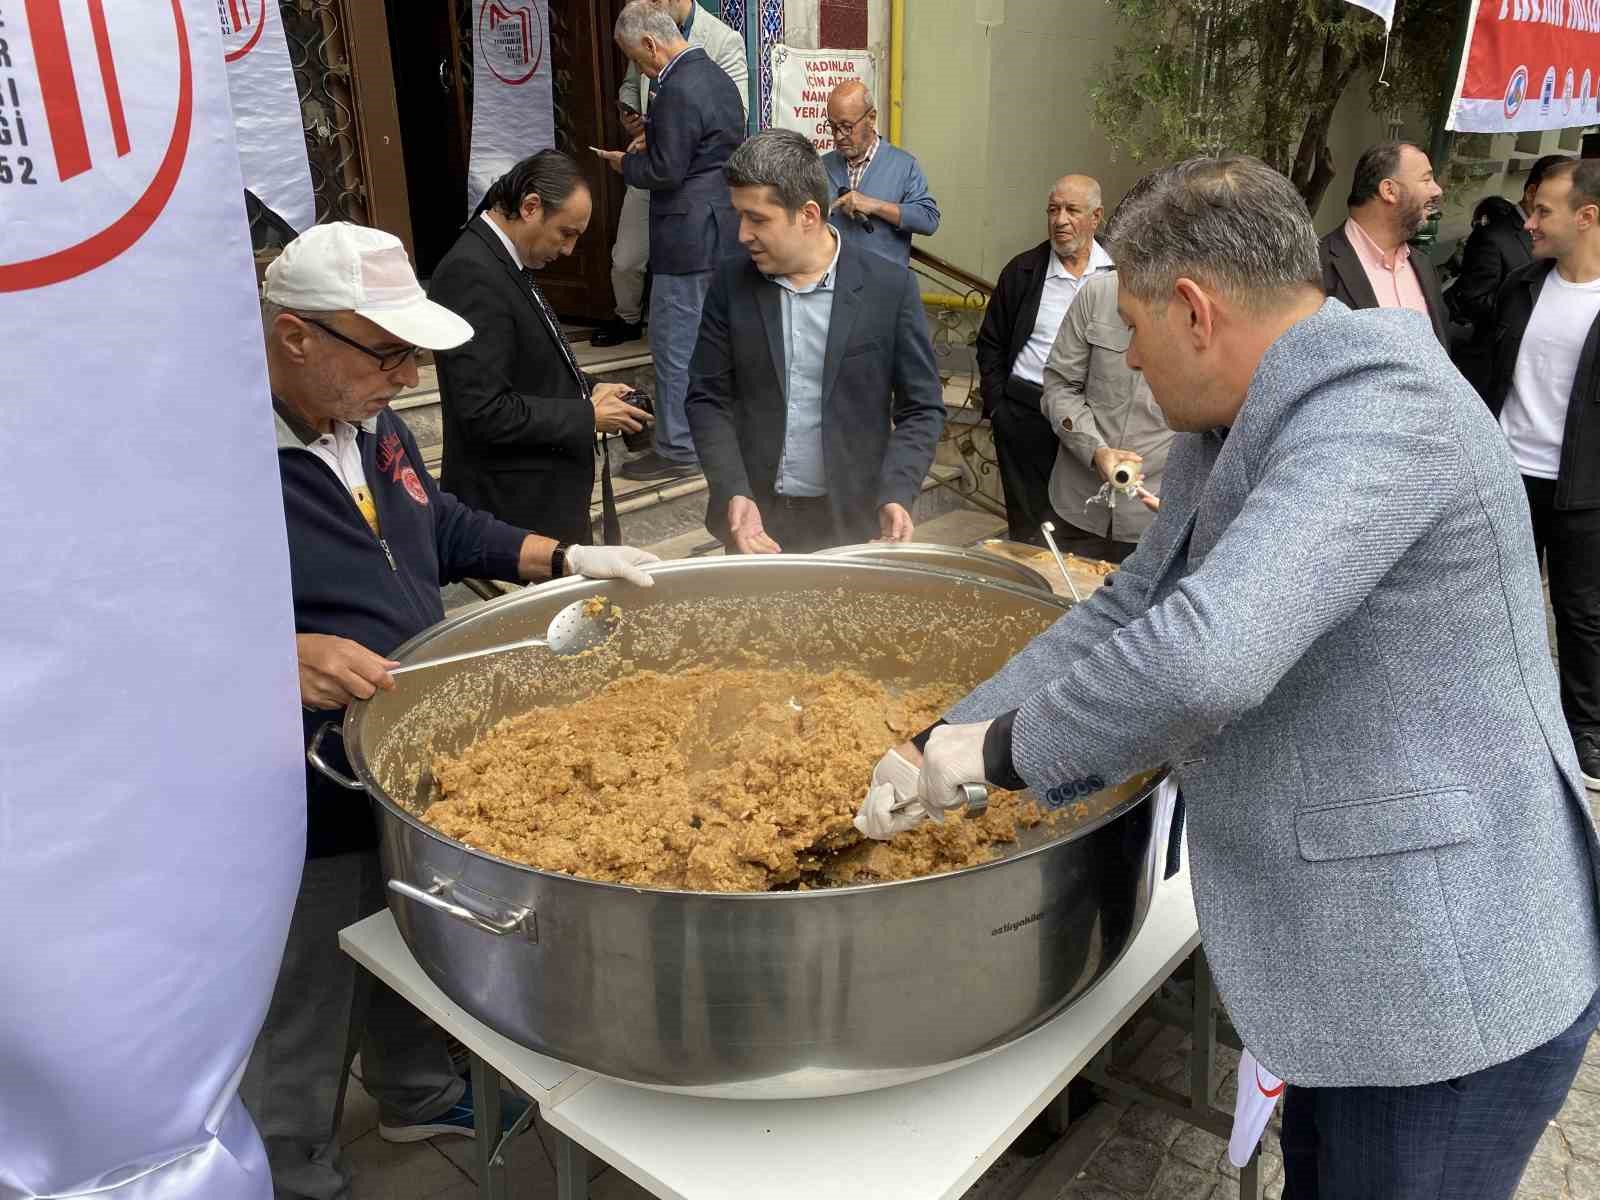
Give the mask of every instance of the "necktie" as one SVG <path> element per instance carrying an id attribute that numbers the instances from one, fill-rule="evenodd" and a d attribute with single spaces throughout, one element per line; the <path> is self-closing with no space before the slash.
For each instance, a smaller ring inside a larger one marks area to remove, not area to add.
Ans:
<path id="1" fill-rule="evenodd" d="M 578 381 L 582 398 L 587 401 L 591 400 L 592 392 L 589 379 L 581 369 L 557 316 L 535 281 L 535 271 L 523 267 L 522 275 L 533 298 L 569 367 Z M 601 435 L 602 469 L 602 536 L 606 545 L 620 545 L 622 540 L 609 461 L 609 435 Z"/>

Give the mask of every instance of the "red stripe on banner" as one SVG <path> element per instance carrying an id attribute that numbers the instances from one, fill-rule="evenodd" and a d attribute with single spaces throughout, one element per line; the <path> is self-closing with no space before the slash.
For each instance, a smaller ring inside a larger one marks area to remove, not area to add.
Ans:
<path id="1" fill-rule="evenodd" d="M 167 150 L 149 185 L 128 210 L 109 227 L 76 245 L 39 258 L 11 264 L 0 263 L 0 293 L 43 287 L 82 274 L 105 264 L 137 242 L 158 219 L 181 178 L 192 131 L 195 104 L 193 63 L 182 0 L 170 0 L 177 39 L 178 95 L 173 127 Z M 58 4 L 58 0 L 29 0 L 30 4 L 52 2 Z"/>
<path id="2" fill-rule="evenodd" d="M 89 0 L 89 12 L 116 151 L 119 157 L 127 155 L 130 150 L 130 142 L 118 79 L 103 7 L 103 0 Z"/>
<path id="3" fill-rule="evenodd" d="M 238 0 L 229 0 L 229 10 L 234 32 L 238 32 L 243 29 L 243 20 L 241 17 Z"/>
<path id="4" fill-rule="evenodd" d="M 60 0 L 23 0 L 32 37 L 41 91 L 59 178 L 65 181 L 90 169 L 91 162 L 76 82 L 72 70 Z"/>

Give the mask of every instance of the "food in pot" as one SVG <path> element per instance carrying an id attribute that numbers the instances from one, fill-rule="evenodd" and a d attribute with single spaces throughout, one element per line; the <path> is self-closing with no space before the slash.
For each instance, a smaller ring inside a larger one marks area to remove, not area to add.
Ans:
<path id="1" fill-rule="evenodd" d="M 612 682 L 592 697 L 561 707 L 541 707 L 503 721 L 462 754 L 433 760 L 437 796 L 422 818 L 441 832 L 489 853 L 547 870 L 635 886 L 715 891 L 756 891 L 879 882 L 942 872 L 988 861 L 1023 828 L 1059 819 L 1018 794 L 996 792 L 985 815 L 924 824 L 887 842 L 866 842 L 851 824 L 874 763 L 885 750 L 935 720 L 966 689 L 936 684 L 897 692 L 860 673 L 700 667 L 674 673 L 640 672 Z"/>

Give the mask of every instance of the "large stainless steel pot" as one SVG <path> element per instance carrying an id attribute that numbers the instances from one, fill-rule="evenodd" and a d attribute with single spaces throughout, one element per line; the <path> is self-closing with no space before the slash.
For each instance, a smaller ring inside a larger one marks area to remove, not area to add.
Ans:
<path id="1" fill-rule="evenodd" d="M 909 543 L 876 542 L 839 547 L 819 552 L 825 557 L 873 558 L 898 564 L 920 565 L 967 572 L 1035 588 L 1048 593 L 1052 591 L 1051 585 L 1044 575 L 1021 562 L 982 550 L 934 543 Z"/>
<path id="2" fill-rule="evenodd" d="M 865 1090 L 927 1076 L 993 1050 L 1050 1020 L 1110 969 L 1140 927 L 1151 896 L 1152 778 L 1099 797 L 1104 813 L 1064 836 L 1034 829 L 1002 861 L 919 880 L 812 892 L 720 894 L 630 888 L 540 871 L 470 849 L 417 820 L 432 798 L 431 756 L 463 749 L 500 719 L 536 704 L 567 702 L 630 670 L 735 662 L 754 643 L 770 661 L 853 667 L 887 680 L 976 683 L 1063 612 L 1063 604 L 1032 589 L 949 572 L 869 561 L 776 556 L 701 560 L 660 566 L 649 591 L 569 579 L 507 597 L 426 631 L 396 653 L 406 663 L 486 646 L 542 629 L 557 609 L 582 596 L 608 594 L 628 616 L 604 652 L 563 660 L 533 650 L 404 676 L 393 691 L 351 706 L 343 726 L 351 764 L 377 803 L 392 911 L 408 945 L 430 977 L 462 1007 L 505 1036 L 557 1058 L 625 1081 L 719 1097 L 804 1097 Z"/>

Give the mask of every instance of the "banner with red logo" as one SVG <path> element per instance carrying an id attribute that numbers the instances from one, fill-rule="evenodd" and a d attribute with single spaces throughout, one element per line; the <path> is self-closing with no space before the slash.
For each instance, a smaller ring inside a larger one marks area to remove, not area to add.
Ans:
<path id="1" fill-rule="evenodd" d="M 315 201 L 306 150 L 300 103 L 277 0 L 217 0 L 241 170 L 245 187 L 298 232 L 315 223 Z"/>
<path id="2" fill-rule="evenodd" d="M 548 25 L 547 0 L 473 0 L 473 109 L 468 181 L 467 209 L 470 214 L 495 180 L 521 159 L 555 145 Z"/>
<path id="3" fill-rule="evenodd" d="M 1237 1088 L 1234 1120 L 1228 1147 L 1228 1159 L 1233 1166 L 1242 1169 L 1249 1161 L 1261 1139 L 1275 1106 L 1285 1090 L 1285 1082 L 1264 1068 L 1247 1048 L 1242 1052 L 1237 1074 Z"/>
<path id="4" fill-rule="evenodd" d="M 0 493 L 0 867 L 6 915 L 0 923 L 0 1196 L 112 1195 L 129 1200 L 267 1200 L 273 1194 L 261 1143 L 235 1092 L 272 991 L 304 856 L 305 794 L 289 571 L 263 343 L 215 0 L 0 0 L 0 327 L 4 327 Z"/>
<path id="5" fill-rule="evenodd" d="M 1492 133 L 1565 128 L 1595 123 L 1597 116 L 1597 71 L 1600 67 L 1600 0 L 1476 0 L 1468 22 L 1468 34 L 1447 127 L 1461 132 Z"/>

